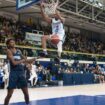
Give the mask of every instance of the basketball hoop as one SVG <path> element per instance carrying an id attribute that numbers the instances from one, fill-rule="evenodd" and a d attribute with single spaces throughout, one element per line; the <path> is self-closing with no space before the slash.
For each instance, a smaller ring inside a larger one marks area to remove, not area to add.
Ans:
<path id="1" fill-rule="evenodd" d="M 56 11 L 58 4 L 59 0 L 45 0 L 44 3 L 44 13 L 48 15 L 51 15 L 56 13 Z"/>

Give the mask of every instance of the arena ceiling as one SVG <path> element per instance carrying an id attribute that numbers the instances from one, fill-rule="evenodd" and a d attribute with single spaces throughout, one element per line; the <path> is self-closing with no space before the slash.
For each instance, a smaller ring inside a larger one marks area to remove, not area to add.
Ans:
<path id="1" fill-rule="evenodd" d="M 84 0 L 60 0 L 60 4 L 58 8 L 64 15 L 66 19 L 66 24 L 74 27 L 87 29 L 88 30 L 93 30 L 93 31 L 105 33 L 105 9 L 104 5 L 99 5 L 94 4 L 94 6 L 91 2 L 87 2 Z M 0 0 L 0 11 L 4 11 L 16 14 L 20 14 L 24 15 L 25 13 L 25 15 L 33 17 L 33 18 L 37 16 L 39 17 L 40 15 L 40 11 L 38 5 L 34 5 L 27 8 L 22 9 L 22 10 L 17 12 L 16 9 L 16 0 Z M 86 0 L 88 1 L 90 0 Z"/>

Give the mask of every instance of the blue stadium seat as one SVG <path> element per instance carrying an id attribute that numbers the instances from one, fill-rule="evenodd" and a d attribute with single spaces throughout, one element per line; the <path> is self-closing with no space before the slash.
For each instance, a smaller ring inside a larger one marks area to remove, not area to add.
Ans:
<path id="1" fill-rule="evenodd" d="M 4 83 L 3 82 L 3 77 L 0 76 L 0 84 Z"/>

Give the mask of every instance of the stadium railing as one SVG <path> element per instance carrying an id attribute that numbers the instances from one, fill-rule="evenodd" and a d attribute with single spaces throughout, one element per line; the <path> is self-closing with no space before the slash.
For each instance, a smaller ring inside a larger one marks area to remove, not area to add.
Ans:
<path id="1" fill-rule="evenodd" d="M 84 53 L 79 52 L 67 51 L 63 51 L 62 55 L 62 59 L 68 61 L 66 62 L 71 61 L 72 62 L 76 60 L 77 60 L 81 62 L 87 61 L 87 62 L 91 61 L 89 62 L 101 62 L 103 65 L 105 61 L 105 55 L 99 54 Z M 39 47 L 24 46 L 20 46 L 16 45 L 16 47 L 23 51 L 24 50 L 26 50 L 28 53 L 27 52 L 26 56 L 33 57 L 37 56 L 40 51 L 43 49 Z M 48 49 L 49 55 L 50 53 L 49 59 L 51 57 L 51 58 L 55 57 L 53 55 L 55 55 L 56 57 L 57 53 L 55 49 Z M 3 54 L 4 53 L 0 53 L 0 58 L 5 59 L 6 59 L 5 53 Z M 6 48 L 6 46 L 3 42 L 1 45 L 0 43 L 0 47 Z M 2 48 L 1 50 L 3 50 Z M 30 53 L 31 52 L 33 53 Z M 52 55 L 52 57 L 51 56 Z"/>

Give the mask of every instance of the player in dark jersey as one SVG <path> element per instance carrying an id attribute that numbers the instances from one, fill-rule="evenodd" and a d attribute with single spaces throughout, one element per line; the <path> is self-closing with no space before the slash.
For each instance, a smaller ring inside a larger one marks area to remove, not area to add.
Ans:
<path id="1" fill-rule="evenodd" d="M 30 63 L 36 60 L 35 59 L 35 58 L 28 60 L 24 57 L 22 55 L 21 51 L 15 48 L 15 41 L 12 39 L 8 39 L 6 43 L 7 47 L 7 59 L 9 60 L 10 66 L 10 72 L 9 79 L 8 92 L 4 102 L 4 105 L 8 105 L 9 103 L 9 101 L 13 93 L 14 89 L 19 88 L 21 89 L 24 95 L 25 100 L 26 104 L 27 105 L 29 105 L 29 95 L 28 91 L 26 78 L 24 68 L 24 63 Z"/>

